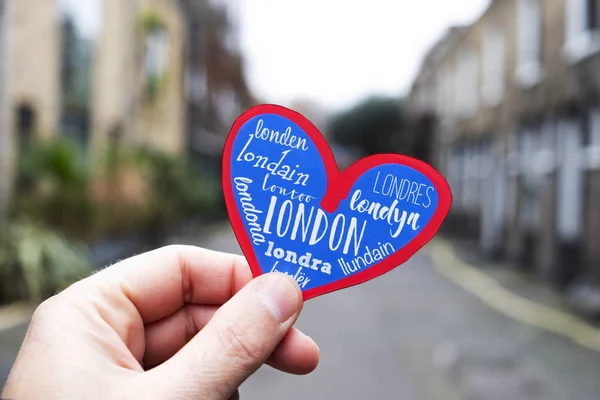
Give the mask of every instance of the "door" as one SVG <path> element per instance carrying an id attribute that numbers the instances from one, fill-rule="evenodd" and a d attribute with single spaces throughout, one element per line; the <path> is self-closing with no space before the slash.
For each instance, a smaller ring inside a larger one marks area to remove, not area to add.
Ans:
<path id="1" fill-rule="evenodd" d="M 580 124 L 575 120 L 570 119 L 561 121 L 558 126 L 557 137 L 558 166 L 557 199 L 557 231 L 559 240 L 569 243 L 578 241 L 581 237 L 583 204 L 583 177 L 582 136 Z"/>
<path id="2" fill-rule="evenodd" d="M 498 169 L 499 163 L 497 157 L 495 157 L 492 145 L 486 142 L 482 147 L 481 152 L 481 158 L 479 174 L 480 186 L 480 213 L 481 217 L 480 222 L 480 245 L 484 251 L 491 251 L 498 239 L 497 224 L 498 224 L 496 215 L 498 211 L 498 207 L 502 207 L 499 200 L 499 190 L 502 190 L 498 181 Z"/>

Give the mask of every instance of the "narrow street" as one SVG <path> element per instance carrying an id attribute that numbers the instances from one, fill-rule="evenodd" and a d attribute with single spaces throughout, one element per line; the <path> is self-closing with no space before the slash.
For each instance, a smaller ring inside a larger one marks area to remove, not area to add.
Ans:
<path id="1" fill-rule="evenodd" d="M 265 366 L 241 387 L 241 397 L 245 400 L 285 399 L 289 400 L 326 399 L 489 400 L 526 400 L 533 399 L 556 400 L 596 400 L 600 391 L 600 354 L 576 345 L 566 339 L 515 321 L 488 307 L 479 299 L 437 273 L 430 256 L 429 248 L 425 248 L 408 263 L 383 277 L 359 286 L 308 301 L 297 326 L 316 340 L 321 350 L 321 362 L 316 371 L 307 376 L 289 376 Z M 25 329 L 23 325 L 0 333 L 0 376 L 4 379 Z M 241 253 L 230 229 L 224 228 L 202 245 L 216 250 Z"/>
<path id="2" fill-rule="evenodd" d="M 265 366 L 240 389 L 243 400 L 285 399 L 289 400 L 332 399 L 483 400 L 526 400 L 533 399 L 556 400 L 597 400 L 600 392 L 600 354 L 577 346 L 565 339 L 512 320 L 489 308 L 478 299 L 437 273 L 426 247 L 405 265 L 382 277 L 358 286 L 307 301 L 297 326 L 316 340 L 321 350 L 321 364 L 311 375 L 300 377 L 286 375 Z M 240 253 L 237 243 L 228 229 L 207 242 L 207 247 L 223 251 Z"/>

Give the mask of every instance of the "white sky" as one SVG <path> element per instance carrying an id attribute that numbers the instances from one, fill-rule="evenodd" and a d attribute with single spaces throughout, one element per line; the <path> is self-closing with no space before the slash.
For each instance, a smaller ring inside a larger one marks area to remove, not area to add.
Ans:
<path id="1" fill-rule="evenodd" d="M 241 25 L 241 45 L 246 59 L 249 84 L 260 100 L 285 104 L 297 99 L 313 100 L 330 110 L 346 107 L 371 94 L 402 95 L 408 90 L 424 54 L 450 25 L 470 23 L 485 10 L 490 0 L 225 0 L 236 9 Z M 101 25 L 101 0 L 59 0 L 76 15 L 83 34 L 90 35 L 97 33 Z"/>
<path id="2" fill-rule="evenodd" d="M 67 12 L 73 16 L 77 27 L 82 34 L 87 37 L 92 37 L 98 34 L 100 30 L 102 22 L 102 0 L 59 0 L 59 4 L 63 10 Z"/>
<path id="3" fill-rule="evenodd" d="M 232 4 L 240 3 L 241 31 L 242 45 L 248 68 L 246 72 L 251 87 L 261 100 L 283 104 L 299 98 L 313 100 L 332 110 L 348 106 L 371 94 L 402 95 L 408 90 L 424 54 L 450 25 L 470 23 L 481 14 L 489 4 L 489 0 L 230 0 Z"/>

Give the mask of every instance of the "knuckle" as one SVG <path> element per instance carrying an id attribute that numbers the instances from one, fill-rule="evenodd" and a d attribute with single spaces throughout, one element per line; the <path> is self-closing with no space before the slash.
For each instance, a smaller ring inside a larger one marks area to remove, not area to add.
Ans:
<path id="1" fill-rule="evenodd" d="M 57 302 L 56 295 L 45 300 L 36 307 L 32 314 L 30 323 L 30 327 L 34 329 L 41 326 L 45 326 L 53 320 L 55 313 L 56 315 Z"/>
<path id="2" fill-rule="evenodd" d="M 56 306 L 56 304 L 55 306 L 56 300 L 55 296 L 53 296 L 48 298 L 38 305 L 34 311 L 32 319 L 36 320 L 42 318 L 42 319 L 53 311 Z"/>

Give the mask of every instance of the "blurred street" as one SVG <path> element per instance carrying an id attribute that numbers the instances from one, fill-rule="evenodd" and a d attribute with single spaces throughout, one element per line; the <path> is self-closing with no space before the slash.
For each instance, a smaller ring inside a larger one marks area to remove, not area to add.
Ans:
<path id="1" fill-rule="evenodd" d="M 0 388 L 4 383 L 24 336 L 31 311 L 22 304 L 38 304 L 99 267 L 168 243 L 183 243 L 241 253 L 229 226 L 222 185 L 223 154 L 228 132 L 239 115 L 253 106 L 269 103 L 289 107 L 311 121 L 327 141 L 341 171 L 366 155 L 401 153 L 431 164 L 444 178 L 452 190 L 452 207 L 436 238 L 402 267 L 368 283 L 308 301 L 298 325 L 320 345 L 322 359 L 317 371 L 305 377 L 287 376 L 266 366 L 241 387 L 242 399 L 267 399 L 577 400 L 600 399 L 600 55 L 600 0 L 483 0 L 403 2 L 232 0 L 0 0 Z"/>
<path id="2" fill-rule="evenodd" d="M 491 309 L 478 299 L 436 272 L 431 254 L 439 239 L 424 249 L 404 266 L 368 283 L 308 301 L 297 326 L 316 340 L 321 349 L 321 362 L 316 371 L 305 377 L 288 376 L 266 366 L 242 386 L 241 395 L 245 400 L 262 399 L 388 399 L 433 400 L 476 399 L 489 400 L 502 399 L 595 400 L 599 391 L 600 353 L 575 345 L 568 340 L 515 321 Z M 3 383 L 26 328 L 22 325 L 0 333 L 0 375 Z M 225 225 L 213 237 L 202 243 L 189 239 L 175 239 L 179 243 L 196 244 L 222 251 L 241 253 L 229 226 Z"/>

